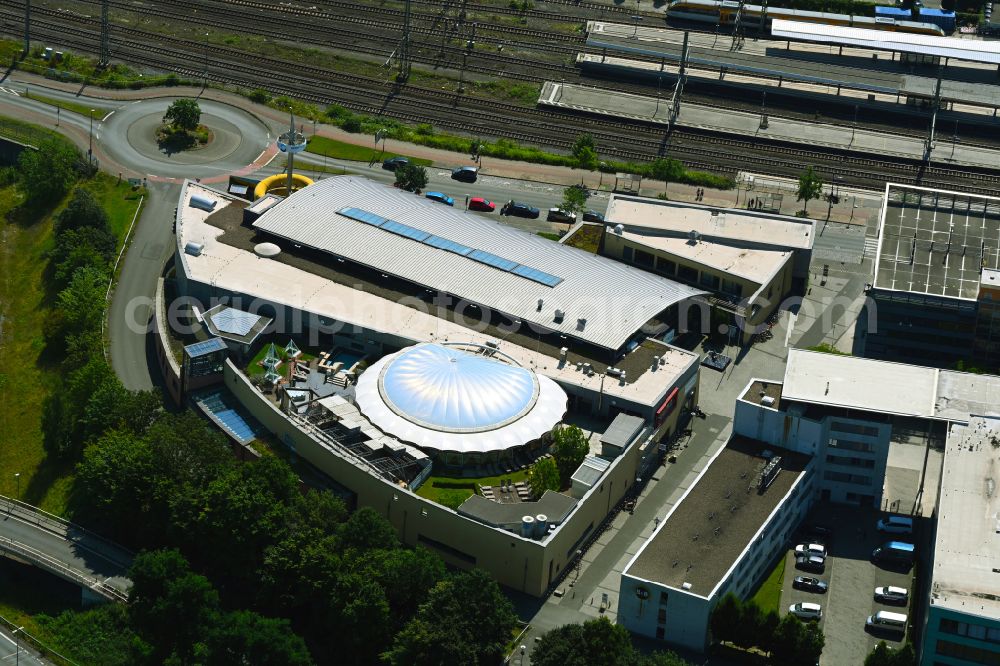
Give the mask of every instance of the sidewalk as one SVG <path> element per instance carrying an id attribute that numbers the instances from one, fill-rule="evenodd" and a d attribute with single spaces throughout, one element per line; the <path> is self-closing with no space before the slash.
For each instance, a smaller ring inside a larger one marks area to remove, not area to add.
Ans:
<path id="1" fill-rule="evenodd" d="M 256 103 L 236 94 L 211 88 L 203 91 L 200 87 L 185 86 L 136 90 L 113 90 L 51 80 L 37 75 L 16 71 L 3 82 L 5 87 L 55 90 L 97 100 L 131 101 L 169 97 L 189 97 L 209 99 L 241 108 L 258 117 L 276 135 L 287 128 L 287 113 Z M 568 168 L 485 157 L 482 161 L 482 173 L 486 175 L 566 186 L 583 182 L 590 189 L 611 192 L 614 185 L 614 175 Z M 387 139 L 384 146 L 387 151 L 430 160 L 441 166 L 457 166 L 471 163 L 471 156 L 395 140 Z M 331 125 L 315 123 L 315 134 L 359 146 L 373 146 L 374 136 L 350 133 Z M 739 204 L 744 206 L 742 193 L 738 189 L 728 191 L 707 189 L 700 203 L 711 206 L 730 207 Z M 51 125 L 51 120 L 12 104 L 3 104 L 9 97 L 0 95 L 0 108 L 3 114 L 44 125 Z M 670 199 L 695 203 L 698 187 L 672 183 L 667 188 Z M 847 221 L 852 217 L 853 203 L 842 197 L 840 204 L 832 206 L 830 220 Z M 638 194 L 655 198 L 664 191 L 663 182 L 646 179 Z M 62 128 L 78 146 L 87 147 L 87 136 L 64 122 Z M 791 196 L 785 196 L 780 212 L 790 215 L 801 209 L 801 205 L 794 201 L 794 190 Z M 811 218 L 827 219 L 825 208 L 814 203 Z M 124 169 L 120 166 L 101 160 L 107 171 L 113 165 L 116 172 Z M 309 122 L 304 124 L 307 136 L 313 135 L 308 130 Z"/>

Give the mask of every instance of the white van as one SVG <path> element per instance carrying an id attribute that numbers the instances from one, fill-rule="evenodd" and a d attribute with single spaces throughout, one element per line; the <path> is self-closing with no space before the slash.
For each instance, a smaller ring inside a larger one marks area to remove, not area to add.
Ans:
<path id="1" fill-rule="evenodd" d="M 901 516 L 892 515 L 878 521 L 876 527 L 879 532 L 890 534 L 903 534 L 908 535 L 913 533 L 913 522 L 912 518 Z"/>
<path id="2" fill-rule="evenodd" d="M 886 611 L 879 611 L 868 617 L 866 623 L 866 628 L 871 629 L 896 630 L 901 632 L 905 630 L 907 619 L 907 615 L 905 614 Z"/>

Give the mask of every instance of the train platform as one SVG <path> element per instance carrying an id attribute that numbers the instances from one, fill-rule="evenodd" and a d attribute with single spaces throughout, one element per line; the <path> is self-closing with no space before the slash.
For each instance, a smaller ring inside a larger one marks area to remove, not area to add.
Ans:
<path id="1" fill-rule="evenodd" d="M 865 93 L 929 99 L 934 97 L 937 78 L 916 73 L 933 70 L 894 60 L 889 53 L 868 53 L 866 58 L 863 50 L 829 47 L 792 50 L 785 42 L 746 40 L 740 50 L 731 50 L 732 40 L 728 35 L 692 34 L 689 38 L 689 65 L 696 68 L 711 68 L 721 79 L 730 73 L 740 73 L 856 91 Z M 587 47 L 676 62 L 680 60 L 683 38 L 681 31 L 595 21 L 588 22 Z M 1000 107 L 1000 87 L 995 70 L 978 67 L 953 67 L 946 69 L 948 78 L 942 80 L 941 96 L 944 102 L 986 108 L 993 112 Z"/>
<path id="2" fill-rule="evenodd" d="M 847 127 L 768 116 L 766 127 L 762 127 L 762 115 L 682 102 L 676 124 L 686 128 L 735 135 L 742 139 L 756 139 L 814 147 L 818 146 L 875 156 L 890 156 L 921 161 L 926 147 L 921 137 L 888 134 Z M 642 120 L 667 127 L 671 93 L 667 90 L 660 98 L 630 94 L 572 84 L 545 82 L 538 101 L 539 105 L 606 116 Z M 947 140 L 946 134 L 941 133 L 931 156 L 931 163 L 943 166 L 963 166 L 995 169 L 1000 162 L 1000 150 L 967 145 Z"/>

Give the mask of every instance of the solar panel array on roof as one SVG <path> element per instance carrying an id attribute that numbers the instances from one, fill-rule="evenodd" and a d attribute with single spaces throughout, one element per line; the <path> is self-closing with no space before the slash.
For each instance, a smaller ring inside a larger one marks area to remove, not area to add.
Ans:
<path id="1" fill-rule="evenodd" d="M 519 276 L 549 287 L 554 287 L 562 282 L 562 278 L 528 266 L 522 265 L 515 261 L 441 237 L 356 207 L 346 207 L 337 212 L 349 218 L 422 243 L 438 249 L 444 250 Z"/>
<path id="2" fill-rule="evenodd" d="M 226 308 L 221 311 L 211 316 L 212 322 L 219 331 L 239 336 L 246 336 L 258 322 L 261 316 L 230 308 Z"/>
<path id="3" fill-rule="evenodd" d="M 185 346 L 185 353 L 191 358 L 195 358 L 219 351 L 225 351 L 227 347 L 224 341 L 220 338 L 211 338 L 210 340 L 195 343 Z"/>

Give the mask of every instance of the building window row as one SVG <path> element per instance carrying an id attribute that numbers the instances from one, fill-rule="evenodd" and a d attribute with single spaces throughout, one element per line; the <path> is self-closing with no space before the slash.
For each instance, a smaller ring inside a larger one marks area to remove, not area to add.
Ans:
<path id="1" fill-rule="evenodd" d="M 864 486 L 872 486 L 872 478 L 868 476 L 851 474 L 847 473 L 830 471 L 829 470 L 824 472 L 824 480 L 847 483 Z"/>
<path id="2" fill-rule="evenodd" d="M 869 443 L 842 439 L 838 438 L 831 438 L 829 441 L 829 447 L 853 451 L 866 452 L 874 452 L 874 445 Z"/>
<path id="3" fill-rule="evenodd" d="M 952 619 L 942 618 L 939 624 L 939 629 L 942 633 L 946 633 L 960 636 L 972 638 L 993 643 L 1000 644 L 1000 627 L 988 627 L 984 625 L 973 623 L 960 622 Z"/>
<path id="4" fill-rule="evenodd" d="M 860 467 L 869 469 L 873 469 L 875 465 L 875 461 L 872 459 L 861 458 L 850 456 L 827 455 L 826 460 L 828 463 L 845 466 Z"/>
<path id="5" fill-rule="evenodd" d="M 936 653 L 941 656 L 950 657 L 972 663 L 987 666 L 1000 666 L 1000 653 L 992 650 L 957 643 L 945 640 L 939 640 L 936 644 Z"/>
<path id="6" fill-rule="evenodd" d="M 837 421 L 831 421 L 830 429 L 840 432 L 871 437 L 878 437 L 879 433 L 879 428 L 875 426 L 871 426 Z"/>

